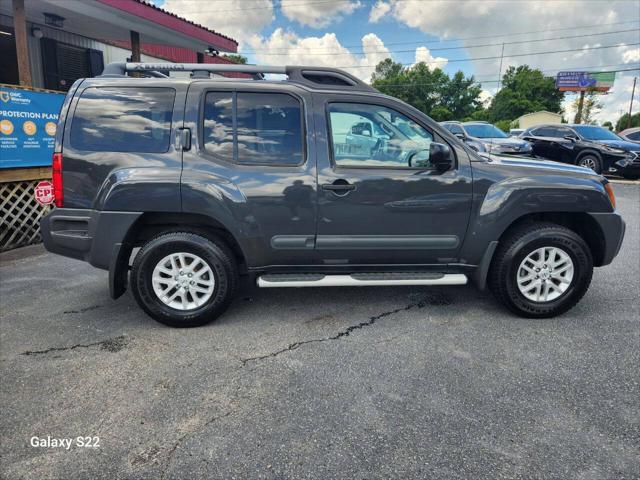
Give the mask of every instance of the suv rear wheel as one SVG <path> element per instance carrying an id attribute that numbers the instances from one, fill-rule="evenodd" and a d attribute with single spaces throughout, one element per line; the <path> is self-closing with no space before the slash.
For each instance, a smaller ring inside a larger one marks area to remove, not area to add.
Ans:
<path id="1" fill-rule="evenodd" d="M 233 255 L 222 241 L 213 241 L 197 234 L 185 232 L 172 232 L 158 236 L 145 244 L 136 257 L 131 272 L 131 283 L 134 296 L 139 305 L 154 319 L 164 324 L 175 327 L 191 327 L 203 325 L 215 319 L 224 312 L 232 300 L 237 284 L 237 269 Z"/>
<path id="2" fill-rule="evenodd" d="M 493 261 L 489 278 L 489 285 L 496 298 L 512 311 L 524 317 L 533 318 L 547 318 L 562 314 L 575 306 L 586 292 L 590 284 L 593 271 L 593 259 L 589 248 L 582 238 L 573 231 L 565 227 L 551 223 L 540 222 L 520 227 L 513 231 L 500 246 Z"/>

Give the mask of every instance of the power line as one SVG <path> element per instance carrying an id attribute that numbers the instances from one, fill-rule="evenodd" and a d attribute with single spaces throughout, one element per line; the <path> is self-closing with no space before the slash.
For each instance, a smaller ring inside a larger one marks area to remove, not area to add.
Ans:
<path id="1" fill-rule="evenodd" d="M 508 54 L 506 58 L 522 57 L 526 56 L 541 55 L 560 53 L 566 53 L 580 51 L 587 51 L 605 49 L 611 48 L 628 47 L 640 45 L 640 43 L 633 43 L 631 44 L 613 45 L 586 47 L 575 49 L 555 50 L 549 51 L 535 52 L 516 54 Z M 445 59 L 441 61 L 435 60 L 427 63 L 440 63 L 444 62 L 448 63 L 467 62 L 485 60 L 489 60 L 501 58 L 500 56 L 488 56 L 486 57 L 481 57 L 461 59 Z M 373 68 L 377 65 L 350 65 L 348 66 L 336 66 L 336 68 L 348 69 L 357 68 Z M 404 66 L 410 66 L 415 64 L 415 62 L 410 63 L 400 63 Z"/>
<path id="2" fill-rule="evenodd" d="M 499 38 L 532 34 L 581 29 L 590 28 L 594 28 L 635 23 L 639 23 L 640 19 L 602 24 L 596 24 L 562 28 L 512 33 L 486 35 L 480 36 L 465 37 L 453 38 L 445 40 L 429 40 L 425 41 L 395 42 L 385 43 L 385 46 L 402 45 L 407 45 L 411 44 L 420 45 L 428 45 L 452 42 L 472 40 L 487 38 Z M 343 45 L 343 48 L 362 48 L 361 44 L 357 45 Z M 244 50 L 240 53 L 247 54 L 252 54 L 259 53 L 255 50 Z M 277 49 L 273 49 L 270 51 L 287 51 L 290 47 L 284 47 Z M 307 52 L 316 51 L 326 51 L 326 47 L 322 49 L 313 49 L 307 50 Z"/>
<path id="3" fill-rule="evenodd" d="M 560 40 L 598 36 L 615 34 L 633 32 L 638 32 L 638 28 L 606 32 L 585 34 L 568 36 L 529 40 L 523 40 L 511 42 L 505 42 L 482 44 L 466 46 L 434 48 L 428 50 L 434 52 L 454 50 L 460 50 L 507 45 L 532 43 L 556 40 Z M 407 50 L 382 50 L 362 52 L 342 52 L 320 53 L 311 53 L 305 50 L 305 54 L 331 56 L 360 54 L 364 53 L 368 54 L 373 53 L 399 53 L 414 52 L 415 49 Z M 259 52 L 259 56 L 282 56 L 289 55 L 290 52 L 283 53 Z"/>
<path id="4" fill-rule="evenodd" d="M 262 6 L 258 6 L 246 8 L 242 8 L 219 10 L 215 10 L 215 13 L 225 13 L 249 11 L 264 10 L 273 10 L 278 4 L 281 9 L 283 4 L 271 3 L 268 5 Z M 351 0 L 318 0 L 320 1 L 295 3 L 287 4 L 287 7 L 304 6 L 310 6 L 320 4 L 329 4 L 333 3 L 337 4 L 344 3 L 355 3 Z M 185 13 L 205 13 L 199 9 L 190 10 L 180 9 L 180 12 Z"/>

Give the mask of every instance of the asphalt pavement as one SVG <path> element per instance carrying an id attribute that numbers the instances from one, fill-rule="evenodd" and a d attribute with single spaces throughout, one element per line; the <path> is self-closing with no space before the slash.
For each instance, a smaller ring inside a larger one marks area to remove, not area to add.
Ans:
<path id="1" fill-rule="evenodd" d="M 144 316 L 129 293 L 115 302 L 108 297 L 107 274 L 84 263 L 47 253 L 37 245 L 0 255 L 0 477 L 8 479 L 196 479 L 200 478 L 325 479 L 419 478 L 440 479 L 640 479 L 640 185 L 615 184 L 619 208 L 627 222 L 627 235 L 620 254 L 611 266 L 596 269 L 590 290 L 578 306 L 558 319 L 528 320 L 512 316 L 485 293 L 470 286 L 445 288 L 397 287 L 253 290 L 242 293 L 222 318 L 206 327 L 188 330 L 167 328 Z M 79 437 L 99 437 L 98 447 L 80 446 Z M 52 446 L 52 439 L 72 439 L 70 446 Z"/>

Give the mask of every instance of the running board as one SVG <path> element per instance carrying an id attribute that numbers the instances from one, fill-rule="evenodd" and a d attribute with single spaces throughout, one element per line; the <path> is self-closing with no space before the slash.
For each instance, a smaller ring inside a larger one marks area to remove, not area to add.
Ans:
<path id="1" fill-rule="evenodd" d="M 260 276 L 257 280 L 257 286 L 264 288 L 295 287 L 324 287 L 347 286 L 362 286 L 435 285 L 464 285 L 468 282 L 465 274 L 451 274 L 416 272 L 383 272 L 381 273 L 356 273 L 345 275 L 299 274 L 269 274 Z"/>

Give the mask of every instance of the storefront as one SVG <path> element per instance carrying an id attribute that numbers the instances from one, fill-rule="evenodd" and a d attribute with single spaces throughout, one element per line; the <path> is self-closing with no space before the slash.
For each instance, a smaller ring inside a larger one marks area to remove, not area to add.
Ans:
<path id="1" fill-rule="evenodd" d="M 206 63 L 231 63 L 222 54 L 237 52 L 237 42 L 231 38 L 175 15 L 142 0 L 0 0 L 0 120 L 0 214 L 2 218 L 2 230 L 0 234 L 0 251 L 39 241 L 38 220 L 47 209 L 33 202 L 33 192 L 38 181 L 49 178 L 56 118 L 65 93 L 76 79 L 99 75 L 107 63 L 130 61 Z"/>

